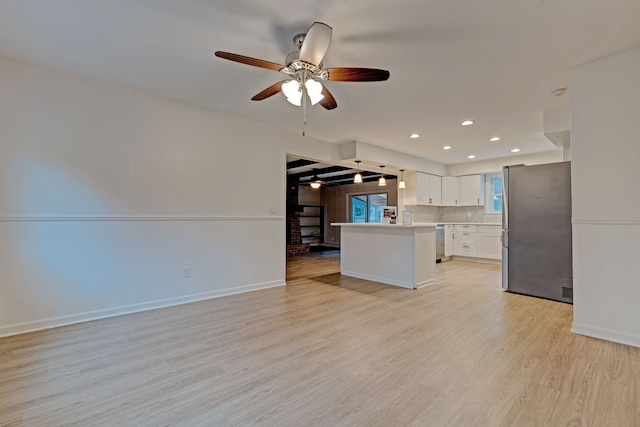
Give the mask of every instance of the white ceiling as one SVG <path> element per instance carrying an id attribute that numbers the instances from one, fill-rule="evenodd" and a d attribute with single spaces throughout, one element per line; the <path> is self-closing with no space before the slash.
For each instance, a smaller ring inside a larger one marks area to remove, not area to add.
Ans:
<path id="1" fill-rule="evenodd" d="M 332 142 L 360 140 L 448 164 L 466 162 L 468 154 L 476 154 L 476 160 L 509 156 L 512 148 L 519 147 L 522 154 L 551 150 L 556 147 L 544 137 L 542 111 L 567 111 L 572 89 L 557 99 L 549 94 L 554 89 L 568 86 L 571 67 L 606 55 L 640 45 L 640 0 L 538 0 L 518 1 L 496 0 L 352 0 L 348 1 L 272 0 L 0 0 L 0 55 L 125 85 L 299 132 L 302 127 L 302 112 L 279 95 L 260 102 L 249 101 L 252 96 L 281 79 L 283 74 L 215 58 L 213 51 L 222 50 L 283 64 L 285 54 L 294 49 L 291 39 L 318 20 L 333 27 L 333 40 L 324 61 L 325 67 L 370 67 L 390 70 L 388 82 L 362 83 L 326 82 L 339 106 L 330 112 L 316 105 L 308 111 L 307 134 Z M 474 126 L 462 127 L 459 123 L 467 118 L 477 120 Z M 423 136 L 415 141 L 407 137 L 413 131 Z M 493 135 L 502 137 L 499 143 L 487 142 Z M 443 152 L 444 145 L 455 147 Z"/>

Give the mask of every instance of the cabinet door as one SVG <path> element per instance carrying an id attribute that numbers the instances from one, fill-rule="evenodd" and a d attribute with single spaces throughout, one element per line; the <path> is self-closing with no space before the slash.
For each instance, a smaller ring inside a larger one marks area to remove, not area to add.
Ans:
<path id="1" fill-rule="evenodd" d="M 482 182 L 482 175 L 469 175 L 460 177 L 460 190 L 459 205 L 470 206 L 484 205 L 484 194 Z"/>
<path id="2" fill-rule="evenodd" d="M 429 175 L 417 171 L 416 182 L 416 204 L 421 205 L 429 205 Z"/>
<path id="3" fill-rule="evenodd" d="M 498 226 L 485 226 L 479 227 L 478 234 L 478 257 L 492 259 L 501 259 L 502 255 L 501 228 Z"/>
<path id="4" fill-rule="evenodd" d="M 444 250 L 445 254 L 444 252 L 445 257 L 449 257 L 453 255 L 454 249 L 454 233 L 451 231 L 445 231 Z"/>
<path id="5" fill-rule="evenodd" d="M 458 206 L 459 190 L 459 177 L 442 177 L 441 185 L 442 191 L 442 206 Z"/>
<path id="6" fill-rule="evenodd" d="M 442 178 L 439 176 L 429 175 L 429 204 L 435 206 L 442 206 L 442 191 L 441 184 Z"/>

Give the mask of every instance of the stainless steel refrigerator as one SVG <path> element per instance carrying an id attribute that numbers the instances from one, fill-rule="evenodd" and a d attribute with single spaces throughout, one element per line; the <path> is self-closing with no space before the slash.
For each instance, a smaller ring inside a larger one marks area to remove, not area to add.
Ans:
<path id="1" fill-rule="evenodd" d="M 520 165 L 503 167 L 503 245 L 502 252 L 503 288 L 511 292 L 565 302 L 573 303 L 572 266 L 571 191 L 570 161 L 550 164 L 528 166 Z"/>

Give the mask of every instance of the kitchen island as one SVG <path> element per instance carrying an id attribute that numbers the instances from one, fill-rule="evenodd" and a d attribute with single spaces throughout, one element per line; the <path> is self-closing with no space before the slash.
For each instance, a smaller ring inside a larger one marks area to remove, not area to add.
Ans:
<path id="1" fill-rule="evenodd" d="M 340 258 L 341 274 L 347 276 L 369 280 L 407 288 L 415 289 L 427 286 L 433 283 L 435 271 L 435 223 L 426 223 L 409 225 L 362 223 L 332 223 L 331 226 L 341 226 L 341 245 Z"/>

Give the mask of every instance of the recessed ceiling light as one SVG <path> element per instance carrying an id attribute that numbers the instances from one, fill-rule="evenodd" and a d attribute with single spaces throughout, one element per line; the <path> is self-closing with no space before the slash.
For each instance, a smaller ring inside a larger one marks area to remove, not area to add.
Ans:
<path id="1" fill-rule="evenodd" d="M 513 153 L 520 152 L 520 149 L 519 148 L 515 148 L 510 151 Z"/>
<path id="2" fill-rule="evenodd" d="M 477 156 L 473 155 L 469 155 L 468 157 L 469 159 L 473 159 Z"/>
<path id="3" fill-rule="evenodd" d="M 442 147 L 443 150 L 449 150 L 453 147 L 447 145 L 447 146 Z"/>
<path id="4" fill-rule="evenodd" d="M 414 133 L 409 136 L 409 137 L 413 139 L 419 138 L 420 136 L 419 134 L 415 133 Z"/>
<path id="5" fill-rule="evenodd" d="M 500 137 L 493 137 L 488 140 L 491 142 L 496 142 L 500 140 Z"/>
<path id="6" fill-rule="evenodd" d="M 474 124 L 474 121 L 470 120 L 466 120 L 461 123 L 462 126 L 468 126 Z"/>

